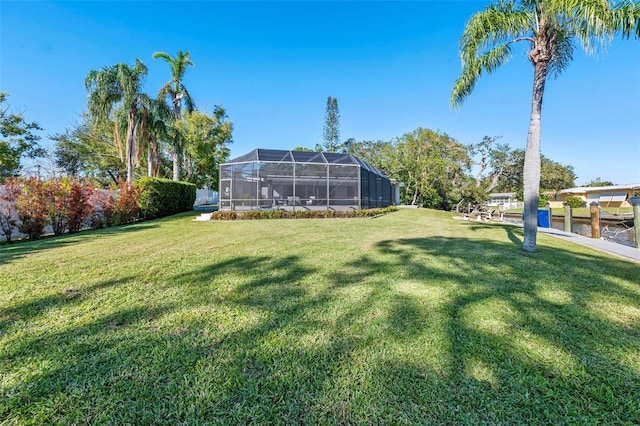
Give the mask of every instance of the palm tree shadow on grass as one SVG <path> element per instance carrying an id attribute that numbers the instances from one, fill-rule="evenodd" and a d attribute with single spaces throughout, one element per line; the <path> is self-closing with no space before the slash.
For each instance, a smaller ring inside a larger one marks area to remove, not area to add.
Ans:
<path id="1" fill-rule="evenodd" d="M 0 246 L 0 265 L 19 259 L 33 253 L 81 243 L 88 241 L 113 235 L 118 235 L 152 229 L 160 227 L 155 223 L 144 222 L 93 230 L 87 230 L 72 234 L 65 234 L 57 236 L 49 236 L 39 240 L 29 241 L 20 241 Z"/>
<path id="2" fill-rule="evenodd" d="M 0 331 L 6 331 L 9 327 L 13 327 L 17 321 L 30 321 L 38 317 L 46 317 L 50 311 L 65 307 L 76 306 L 92 298 L 94 293 L 106 290 L 112 287 L 125 284 L 132 279 L 128 278 L 123 278 L 101 281 L 91 285 L 78 286 L 77 288 L 67 288 L 55 293 L 29 300 L 25 302 L 15 305 L 4 304 L 0 318 Z"/>
<path id="3" fill-rule="evenodd" d="M 502 227 L 505 231 L 509 239 L 514 245 L 518 246 L 522 246 L 523 240 L 523 232 L 522 228 L 516 228 L 514 225 L 506 224 L 503 225 L 494 223 L 492 224 L 481 224 L 471 223 L 467 225 L 473 231 L 488 229 L 495 229 L 495 227 Z"/>
<path id="4" fill-rule="evenodd" d="M 608 259 L 563 253 L 548 257 L 543 250 L 534 264 L 529 254 L 514 251 L 512 245 L 490 241 L 474 241 L 446 238 L 434 238 L 380 242 L 376 248 L 383 256 L 364 255 L 324 274 L 330 285 L 316 292 L 299 284 L 300 280 L 319 271 L 301 266 L 299 257 L 237 259 L 197 272 L 201 276 L 239 269 L 248 280 L 234 290 L 228 302 L 261 310 L 267 314 L 262 323 L 229 336 L 224 342 L 244 348 L 237 353 L 243 361 L 235 366 L 244 383 L 218 404 L 222 411 L 238 405 L 269 406 L 268 396 L 289 403 L 278 411 L 283 418 L 313 421 L 357 422 L 365 418 L 394 418 L 400 413 L 411 413 L 413 418 L 439 422 L 456 421 L 487 422 L 527 421 L 533 413 L 538 421 L 585 416 L 593 419 L 624 418 L 637 413 L 632 397 L 607 401 L 607 394 L 630 395 L 639 380 L 629 381 L 634 371 L 617 359 L 614 351 L 602 353 L 600 345 L 616 348 L 637 339 L 637 329 L 621 328 L 606 318 L 595 316 L 584 307 L 587 301 L 604 293 L 640 305 L 639 293 L 616 284 L 603 272 Z M 351 377 L 352 365 L 359 365 L 362 352 L 378 351 L 385 341 L 403 342 L 408 347 L 431 333 L 437 334 L 439 326 L 445 327 L 449 348 L 440 354 L 448 359 L 448 372 L 428 363 L 371 358 L 369 368 Z M 390 272 L 400 279 L 433 287 L 461 286 L 462 290 L 449 302 L 426 311 L 421 299 L 402 293 L 387 279 Z M 342 290 L 351 287 L 366 287 L 369 293 L 336 311 L 335 321 L 324 320 L 313 314 L 331 310 Z M 545 294 L 548 276 L 529 269 L 536 267 L 572 276 L 559 290 L 566 301 L 552 301 Z M 490 315 L 516 312 L 498 321 L 499 332 L 479 326 L 470 319 L 468 314 L 485 306 Z M 261 352 L 265 338 L 284 334 L 291 347 L 278 347 L 276 356 Z M 634 266 L 618 261 L 614 267 L 620 278 L 633 282 Z M 452 270 L 425 266 L 424 255 L 437 257 Z M 329 336 L 315 345 L 301 352 L 300 344 L 311 336 Z M 293 372 L 282 373 L 278 366 L 284 364 L 307 372 L 290 381 Z M 231 419 L 246 421 L 251 419 L 246 412 L 231 409 Z M 621 382 L 607 381 L 607 391 L 595 384 L 611 377 L 622 377 Z M 549 406 L 549 395 L 557 394 L 561 406 Z M 374 313 L 387 310 L 380 327 Z M 587 261 L 591 266 L 566 268 Z M 458 406 L 458 413 L 451 413 L 451 406 Z M 544 353 L 558 351 L 558 357 Z M 544 351 L 535 352 L 538 344 Z M 362 395 L 355 399 L 353 391 Z"/>
<path id="5" fill-rule="evenodd" d="M 301 256 L 262 255 L 227 258 L 198 269 L 156 277 L 147 307 L 125 302 L 120 309 L 77 327 L 29 338 L 1 353 L 15 385 L 4 388 L 0 413 L 10 421 L 19 418 L 63 418 L 68 422 L 200 423 L 215 419 L 221 423 L 276 422 L 305 424 L 322 423 L 344 424 L 404 421 L 408 423 L 504 423 L 626 420 L 639 413 L 632 396 L 640 381 L 619 354 L 627 348 L 638 348 L 638 327 L 624 327 L 588 309 L 590 300 L 604 295 L 639 307 L 640 291 L 633 283 L 638 269 L 628 263 L 570 253 L 540 253 L 535 260 L 506 243 L 449 238 L 385 240 L 364 253 L 322 270 Z M 34 359 L 41 359 L 51 366 L 41 373 L 16 379 L 16 371 Z M 549 270 L 564 274 L 551 286 Z M 60 307 L 65 301 L 52 300 L 53 305 Z"/>
<path id="6" fill-rule="evenodd" d="M 549 422 L 581 418 L 605 422 L 615 419 L 622 421 L 640 418 L 640 409 L 632 396 L 640 386 L 637 365 L 623 359 L 634 359 L 631 354 L 640 350 L 640 330 L 632 318 L 616 317 L 615 312 L 598 311 L 598 302 L 604 300 L 635 312 L 640 306 L 640 288 L 637 282 L 637 266 L 627 262 L 557 250 L 540 250 L 533 262 L 529 253 L 514 252 L 513 246 L 503 243 L 439 237 L 383 241 L 376 246 L 381 252 L 390 253 L 403 263 L 414 265 L 402 279 L 441 287 L 458 286 L 455 296 L 446 304 L 448 336 L 452 346 L 450 351 L 451 373 L 447 381 L 450 393 L 463 409 L 456 417 L 457 421 L 528 422 L 527 414 L 536 413 L 536 421 Z M 452 269 L 427 267 L 422 260 L 426 255 L 438 258 L 438 264 L 451 265 Z M 390 366 L 404 373 L 415 370 L 415 365 Z"/>

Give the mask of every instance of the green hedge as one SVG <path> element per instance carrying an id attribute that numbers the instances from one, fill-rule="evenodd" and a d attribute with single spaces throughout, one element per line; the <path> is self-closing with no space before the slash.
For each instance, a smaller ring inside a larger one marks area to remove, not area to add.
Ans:
<path id="1" fill-rule="evenodd" d="M 150 219 L 172 215 L 178 213 L 192 210 L 196 196 L 196 185 L 191 183 L 178 181 L 178 182 L 167 179 L 145 177 L 138 180 L 136 184 L 141 190 L 139 201 L 140 215 L 145 219 Z"/>
<path id="2" fill-rule="evenodd" d="M 298 210 L 294 211 L 282 210 L 260 210 L 238 211 L 219 211 L 212 214 L 211 220 L 251 220 L 274 219 L 301 219 L 324 218 L 344 218 L 373 217 L 399 210 L 395 205 L 383 208 L 355 210 L 342 211 L 330 210 Z"/>
<path id="3" fill-rule="evenodd" d="M 568 202 L 571 208 L 581 208 L 584 202 L 582 198 L 577 196 L 568 196 L 565 201 Z"/>

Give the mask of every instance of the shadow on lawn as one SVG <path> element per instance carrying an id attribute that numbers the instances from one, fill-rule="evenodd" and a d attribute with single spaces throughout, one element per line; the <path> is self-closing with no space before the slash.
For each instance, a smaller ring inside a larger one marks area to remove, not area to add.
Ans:
<path id="1" fill-rule="evenodd" d="M 592 422 L 629 421 L 640 419 L 640 406 L 633 396 L 640 387 L 637 355 L 640 345 L 638 268 L 633 263 L 541 247 L 535 255 L 514 251 L 512 246 L 489 241 L 476 242 L 464 239 L 435 237 L 384 241 L 377 246 L 380 251 L 391 254 L 400 262 L 413 267 L 403 279 L 431 281 L 434 275 L 444 288 L 453 285 L 459 287 L 447 305 L 448 337 L 452 346 L 450 351 L 451 369 L 446 386 L 450 391 L 437 406 L 453 396 L 456 405 L 464 408 L 455 418 L 457 422 L 527 423 L 531 421 L 549 423 L 579 419 Z M 429 268 L 422 260 L 424 256 L 437 258 L 440 264 L 449 264 L 451 268 Z M 510 240 L 519 245 L 520 241 L 511 228 L 507 227 Z M 398 367 L 405 372 L 414 367 L 405 364 Z"/>
<path id="2" fill-rule="evenodd" d="M 125 301 L 118 310 L 55 333 L 27 336 L 19 342 L 4 343 L 0 358 L 10 371 L 0 389 L 0 416 L 10 422 L 62 419 L 64 423 L 202 423 L 363 424 L 630 422 L 640 417 L 640 408 L 634 395 L 640 387 L 636 354 L 640 347 L 639 327 L 612 312 L 593 310 L 599 301 L 613 301 L 633 314 L 640 304 L 636 265 L 621 261 L 543 248 L 534 257 L 517 250 L 509 243 L 436 237 L 384 241 L 322 270 L 303 256 L 256 255 L 224 259 L 199 269 L 158 277 L 150 289 L 132 293 L 132 299 L 146 297 L 147 305 Z M 9 318 L 29 321 L 33 312 L 54 311 L 68 302 L 60 296 L 15 307 Z M 45 364 L 36 375 L 18 374 L 35 360 Z M 94 286 L 109 292 L 121 283 L 105 281 Z M 90 289 L 72 302 L 91 301 Z"/>
<path id="3" fill-rule="evenodd" d="M 0 331 L 6 330 L 10 326 L 14 326 L 16 322 L 27 322 L 32 320 L 37 317 L 46 317 L 51 310 L 60 309 L 64 307 L 75 306 L 93 297 L 94 293 L 115 286 L 128 282 L 129 278 L 120 278 L 122 279 L 101 281 L 92 285 L 86 286 L 78 286 L 78 288 L 68 288 L 56 293 L 30 300 L 8 308 L 5 306 L 0 313 Z"/>
<path id="4" fill-rule="evenodd" d="M 80 243 L 93 240 L 105 236 L 123 234 L 156 228 L 160 225 L 157 224 L 145 222 L 93 230 L 87 230 L 72 234 L 65 234 L 57 236 L 48 236 L 42 239 L 30 241 L 28 240 L 9 243 L 0 245 L 0 265 L 22 258 L 30 254 L 37 252 Z"/>

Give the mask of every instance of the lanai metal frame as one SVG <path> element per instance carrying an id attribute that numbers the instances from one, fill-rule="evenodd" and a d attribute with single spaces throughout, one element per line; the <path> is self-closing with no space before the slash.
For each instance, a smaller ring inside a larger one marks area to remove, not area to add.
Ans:
<path id="1" fill-rule="evenodd" d="M 350 154 L 294 151 L 266 149 L 255 149 L 220 166 L 220 210 L 285 209 L 290 210 L 303 209 L 307 210 L 330 209 L 339 210 L 384 207 L 392 204 L 393 197 L 391 184 L 388 178 L 377 169 L 366 162 Z"/>

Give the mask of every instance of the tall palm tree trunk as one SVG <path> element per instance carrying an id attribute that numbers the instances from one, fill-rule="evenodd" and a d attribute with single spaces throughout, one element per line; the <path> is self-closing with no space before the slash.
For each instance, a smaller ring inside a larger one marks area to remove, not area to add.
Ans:
<path id="1" fill-rule="evenodd" d="M 149 143 L 147 162 L 148 168 L 148 177 L 157 177 L 158 175 L 159 164 L 158 163 L 158 144 L 154 137 L 154 139 L 150 140 Z"/>
<path id="2" fill-rule="evenodd" d="M 174 147 L 173 145 L 174 152 L 172 157 L 173 163 L 173 181 L 180 181 L 182 156 L 180 144 L 179 137 L 178 135 L 174 135 Z M 180 92 L 176 90 L 176 93 L 173 101 L 174 119 L 176 120 L 176 124 L 181 118 L 181 102 L 182 96 Z"/>
<path id="3" fill-rule="evenodd" d="M 134 163 L 136 155 L 136 115 L 137 111 L 135 109 L 131 109 L 128 113 L 128 126 L 127 130 L 126 151 L 127 180 L 127 184 L 130 188 L 133 184 L 134 176 Z"/>
<path id="4" fill-rule="evenodd" d="M 543 98 L 548 68 L 548 61 L 536 61 L 532 58 L 534 65 L 534 76 L 531 114 L 525 155 L 524 170 L 524 236 L 523 249 L 527 252 L 536 252 L 537 224 L 537 213 L 539 205 L 539 197 L 541 166 L 540 146 L 541 142 L 541 114 Z"/>
<path id="5" fill-rule="evenodd" d="M 177 146 L 174 146 L 174 150 L 172 154 L 173 166 L 173 180 L 175 181 L 179 181 L 180 179 L 181 169 L 180 164 L 181 166 L 181 159 L 178 150 Z"/>

